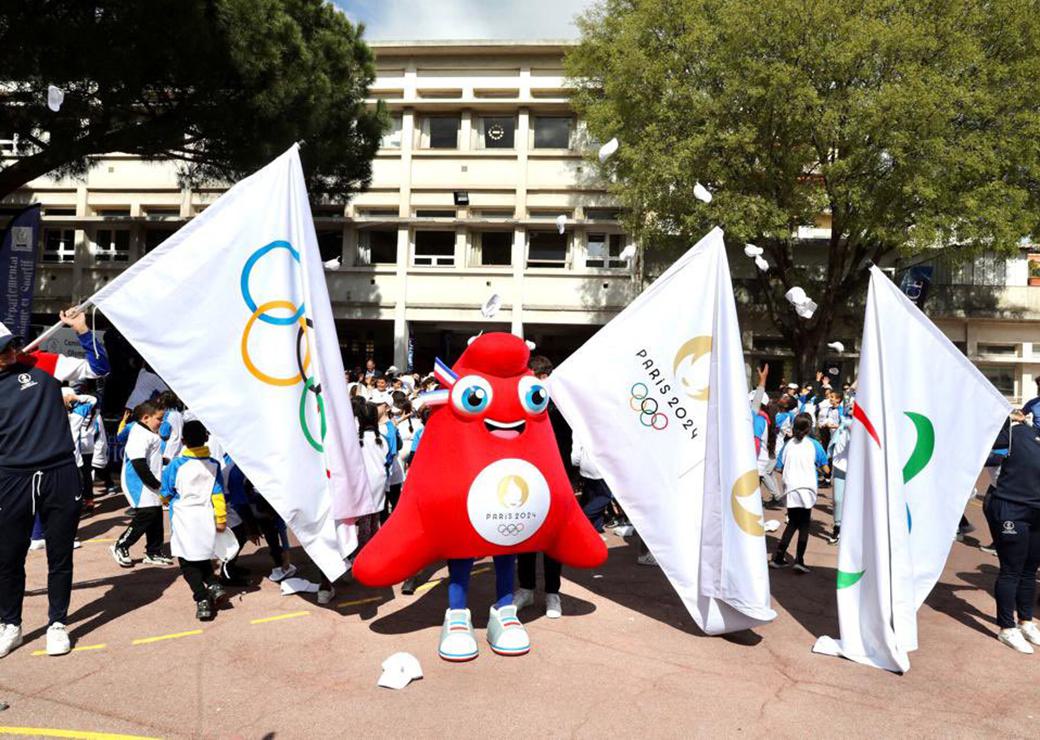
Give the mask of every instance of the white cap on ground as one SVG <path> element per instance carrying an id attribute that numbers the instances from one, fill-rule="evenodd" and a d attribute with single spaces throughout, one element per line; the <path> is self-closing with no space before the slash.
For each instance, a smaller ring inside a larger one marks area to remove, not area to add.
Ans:
<path id="1" fill-rule="evenodd" d="M 319 584 L 307 580 L 307 579 L 295 577 L 292 577 L 281 580 L 280 587 L 282 595 L 290 595 L 298 593 L 316 593 L 319 589 Z"/>
<path id="2" fill-rule="evenodd" d="M 693 193 L 695 197 L 705 203 L 711 203 L 713 199 L 712 193 L 704 186 L 698 182 L 694 185 Z"/>
<path id="3" fill-rule="evenodd" d="M 423 678 L 423 673 L 419 662 L 416 657 L 409 653 L 403 652 L 397 652 L 382 662 L 382 672 L 377 683 L 378 686 L 398 690 L 402 689 L 412 681 Z"/>
<path id="4" fill-rule="evenodd" d="M 601 146 L 598 153 L 599 162 L 603 163 L 617 151 L 619 147 L 619 140 L 615 137 Z"/>
<path id="5" fill-rule="evenodd" d="M 768 520 L 764 522 L 763 528 L 767 532 L 773 532 L 777 531 L 780 527 L 780 522 L 777 520 Z"/>

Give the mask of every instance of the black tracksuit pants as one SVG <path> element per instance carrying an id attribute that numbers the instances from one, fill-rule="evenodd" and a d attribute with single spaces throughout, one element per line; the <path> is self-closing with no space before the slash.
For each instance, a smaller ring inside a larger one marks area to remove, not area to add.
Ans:
<path id="1" fill-rule="evenodd" d="M 130 524 L 116 542 L 116 547 L 122 549 L 128 549 L 139 540 L 143 534 L 146 539 L 146 554 L 150 556 L 161 556 L 164 537 L 164 519 L 162 506 L 135 507 L 132 519 Z"/>
<path id="2" fill-rule="evenodd" d="M 797 531 L 798 539 L 796 548 L 795 563 L 804 563 L 803 559 L 807 547 L 810 531 L 812 508 L 791 507 L 787 509 L 788 524 L 779 542 L 774 556 L 778 559 L 786 554 L 787 550 L 794 535 Z"/>
<path id="3" fill-rule="evenodd" d="M 71 456 L 67 464 L 43 471 L 22 471 L 0 470 L 0 623 L 21 625 L 25 586 L 25 562 L 35 516 L 39 513 L 45 532 L 48 573 L 49 624 L 67 622 L 73 578 L 73 546 L 82 506 L 79 470 Z"/>
<path id="4" fill-rule="evenodd" d="M 1040 561 L 1040 510 L 1015 501 L 1011 501 L 994 496 L 986 513 L 990 525 L 997 533 L 995 544 L 999 561 L 999 570 L 994 589 L 999 627 L 1003 629 L 1016 626 L 1016 611 L 1019 621 L 1028 621 L 1033 618 L 1036 595 L 1036 577 Z"/>
<path id="5" fill-rule="evenodd" d="M 209 586 L 217 582 L 211 561 L 189 561 L 182 558 L 178 558 L 179 563 L 182 574 L 191 589 L 196 602 L 202 601 L 209 598 Z"/>
<path id="6" fill-rule="evenodd" d="M 520 587 L 531 590 L 536 590 L 536 575 L 537 553 L 524 553 L 517 556 L 518 570 L 518 579 Z M 542 553 L 544 589 L 546 594 L 558 594 L 561 586 L 561 580 L 562 564 Z"/>

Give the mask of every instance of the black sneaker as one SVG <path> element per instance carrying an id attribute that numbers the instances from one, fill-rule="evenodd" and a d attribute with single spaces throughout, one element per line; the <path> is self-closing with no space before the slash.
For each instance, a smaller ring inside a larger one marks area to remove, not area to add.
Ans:
<path id="1" fill-rule="evenodd" d="M 769 563 L 769 567 L 776 569 L 788 567 L 790 564 L 786 557 L 782 556 L 771 558 Z"/>
<path id="2" fill-rule="evenodd" d="M 174 560 L 159 553 L 160 554 L 146 555 L 143 560 L 143 564 L 165 566 L 170 566 L 174 564 Z"/>
<path id="3" fill-rule="evenodd" d="M 796 561 L 793 565 L 793 570 L 803 574 L 807 574 L 811 572 L 809 568 L 801 561 Z"/>
<path id="4" fill-rule="evenodd" d="M 225 602 L 228 597 L 227 593 L 220 584 L 215 583 L 209 585 L 208 588 L 210 599 L 214 607 L 218 607 Z"/>
<path id="5" fill-rule="evenodd" d="M 134 565 L 133 561 L 127 549 L 114 545 L 109 549 L 115 561 L 122 567 L 127 568 L 132 568 Z"/>
<path id="6" fill-rule="evenodd" d="M 208 599 L 204 599 L 196 602 L 196 618 L 200 621 L 211 621 L 214 617 L 213 607 Z"/>

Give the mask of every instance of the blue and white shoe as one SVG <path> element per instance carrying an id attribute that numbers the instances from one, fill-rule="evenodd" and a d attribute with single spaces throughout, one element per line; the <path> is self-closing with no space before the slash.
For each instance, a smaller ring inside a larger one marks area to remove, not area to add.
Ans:
<path id="1" fill-rule="evenodd" d="M 470 611 L 466 609 L 448 609 L 446 612 L 439 645 L 439 656 L 446 661 L 455 662 L 465 662 L 475 659 L 478 655 L 478 648 L 472 625 Z"/>
<path id="2" fill-rule="evenodd" d="M 487 635 L 490 646 L 495 653 L 505 656 L 519 656 L 527 654 L 530 650 L 530 640 L 525 628 L 517 617 L 517 608 L 514 604 L 500 608 L 491 607 L 487 631 Z"/>

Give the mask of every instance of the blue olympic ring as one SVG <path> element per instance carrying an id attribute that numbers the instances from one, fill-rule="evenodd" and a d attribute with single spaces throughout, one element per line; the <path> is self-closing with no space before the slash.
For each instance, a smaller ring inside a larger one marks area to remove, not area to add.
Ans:
<path id="1" fill-rule="evenodd" d="M 241 277 L 241 291 L 246 304 L 252 312 L 257 312 L 257 305 L 251 295 L 249 287 L 249 278 L 254 265 L 265 255 L 274 249 L 281 248 L 288 250 L 296 263 L 300 264 L 300 255 L 289 242 L 282 240 L 276 240 L 256 250 L 245 263 Z M 261 314 L 257 316 L 259 320 L 272 325 L 291 325 L 299 321 L 305 311 L 305 305 L 301 304 L 293 315 L 282 318 Z"/>

